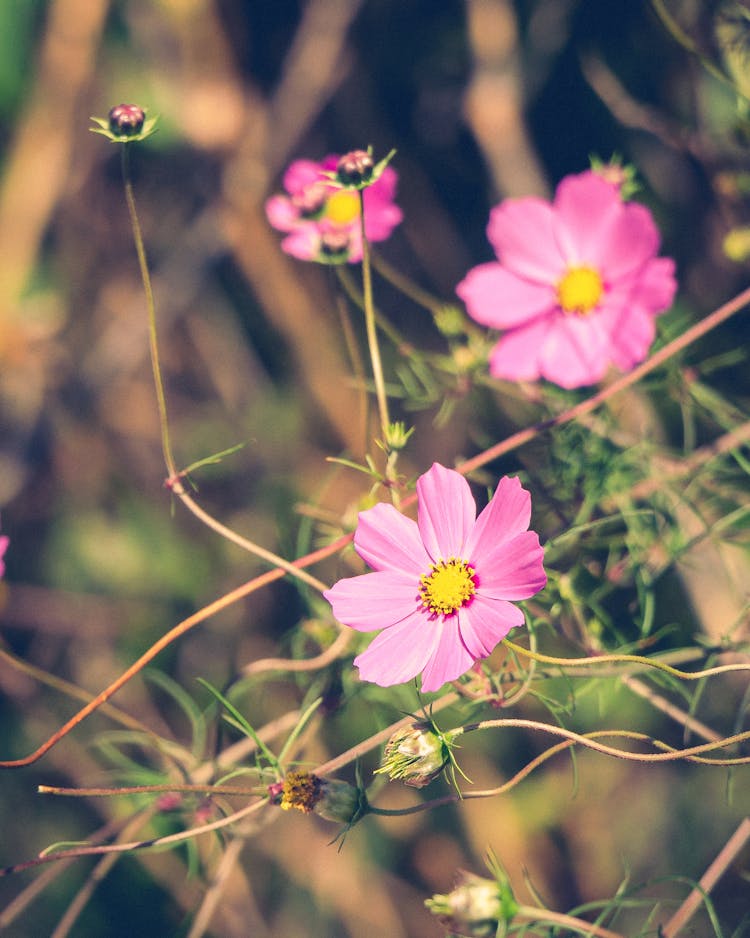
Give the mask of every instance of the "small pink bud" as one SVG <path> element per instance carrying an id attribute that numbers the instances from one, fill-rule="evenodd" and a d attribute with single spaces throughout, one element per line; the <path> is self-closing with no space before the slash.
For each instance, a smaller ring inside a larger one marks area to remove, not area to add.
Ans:
<path id="1" fill-rule="evenodd" d="M 362 150 L 355 150 L 343 155 L 337 163 L 336 173 L 338 181 L 344 186 L 358 186 L 369 181 L 372 176 L 374 168 L 374 162 L 369 152 Z"/>
<path id="2" fill-rule="evenodd" d="M 137 134 L 142 130 L 145 119 L 145 113 L 143 109 L 136 105 L 132 104 L 120 104 L 111 108 L 108 115 L 109 128 L 115 134 L 122 136 L 133 136 Z"/>

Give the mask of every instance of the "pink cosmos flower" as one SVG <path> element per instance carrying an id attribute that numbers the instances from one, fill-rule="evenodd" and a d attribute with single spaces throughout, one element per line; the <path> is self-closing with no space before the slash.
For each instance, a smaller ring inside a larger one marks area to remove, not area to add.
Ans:
<path id="1" fill-rule="evenodd" d="M 490 358 L 490 371 L 496 377 L 512 380 L 535 380 L 542 377 L 567 389 L 599 382 L 611 363 L 625 372 L 644 359 L 655 336 L 654 317 L 670 306 L 676 289 L 673 260 L 657 256 L 661 239 L 649 210 L 643 206 L 622 200 L 618 187 L 591 170 L 561 180 L 552 203 L 533 197 L 506 200 L 491 211 L 487 234 L 499 260 L 474 267 L 456 289 L 470 316 L 480 323 L 504 331 Z"/>
<path id="2" fill-rule="evenodd" d="M 418 522 L 408 519 L 390 504 L 382 503 L 360 514 L 354 541 L 356 550 L 375 572 L 340 580 L 325 594 L 338 621 L 360 631 L 383 630 L 354 661 L 362 679 L 386 686 L 403 683 L 422 673 L 422 691 L 433 691 L 464 674 L 476 660 L 487 656 L 510 629 L 524 624 L 524 614 L 512 601 L 529 598 L 546 584 L 542 551 L 537 534 L 528 530 L 532 500 L 516 478 L 501 478 L 493 498 L 478 517 L 468 483 L 459 473 L 436 464 L 417 481 Z"/>
<path id="3" fill-rule="evenodd" d="M 359 191 L 342 188 L 332 181 L 329 174 L 335 171 L 339 160 L 339 155 L 328 155 L 320 164 L 306 159 L 295 161 L 288 168 L 282 181 L 286 194 L 274 195 L 266 201 L 266 214 L 272 226 L 288 234 L 282 241 L 282 250 L 299 259 L 327 263 L 358 262 L 362 256 Z M 394 202 L 397 179 L 396 171 L 387 166 L 377 180 L 364 190 L 366 236 L 371 243 L 386 240 L 402 218 L 402 211 Z"/>

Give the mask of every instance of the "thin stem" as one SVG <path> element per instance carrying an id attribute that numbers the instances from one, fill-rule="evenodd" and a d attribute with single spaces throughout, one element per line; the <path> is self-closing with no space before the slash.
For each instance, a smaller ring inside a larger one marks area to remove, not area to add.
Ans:
<path id="1" fill-rule="evenodd" d="M 381 276 L 402 293 L 416 304 L 424 308 L 434 315 L 438 314 L 443 308 L 445 304 L 439 299 L 433 296 L 415 284 L 398 270 L 386 261 L 377 253 L 372 251 L 372 264 Z"/>
<path id="2" fill-rule="evenodd" d="M 380 419 L 382 438 L 384 442 L 389 438 L 390 418 L 377 333 L 373 300 L 372 283 L 369 243 L 365 232 L 365 213 L 364 190 L 359 190 L 360 206 L 360 223 L 362 246 L 362 271 L 364 312 L 367 338 L 373 373 L 374 384 Z"/>
<path id="3" fill-rule="evenodd" d="M 101 797 L 139 794 L 178 793 L 193 793 L 247 797 L 260 794 L 258 790 L 241 786 L 229 786 L 205 784 L 192 784 L 177 783 L 173 784 L 146 785 L 117 788 L 75 788 L 40 785 L 36 788 L 39 794 L 47 794 L 70 797 Z"/>
<path id="4" fill-rule="evenodd" d="M 151 361 L 157 400 L 163 454 L 169 478 L 176 477 L 177 471 L 171 447 L 165 396 L 159 356 L 155 306 L 150 274 L 133 189 L 130 171 L 130 146 L 126 143 L 121 146 L 121 160 L 124 188 L 139 265 L 146 298 L 149 328 L 149 341 Z"/>
<path id="5" fill-rule="evenodd" d="M 519 906 L 516 911 L 516 916 L 538 923 L 548 923 L 562 926 L 585 935 L 599 936 L 597 938 L 623 938 L 622 934 L 585 921 L 576 917 L 561 913 L 557 913 L 546 909 L 526 906 Z"/>
<path id="6" fill-rule="evenodd" d="M 264 586 L 283 578 L 285 571 L 278 567 L 253 579 L 204 607 L 175 626 L 159 639 L 124 672 L 104 690 L 80 710 L 31 754 L 20 759 L 0 761 L 0 768 L 16 768 L 28 766 L 36 762 L 80 723 L 109 699 L 159 654 L 164 649 L 195 626 Z M 335 553 L 350 540 L 348 536 L 293 562 L 293 566 L 308 566 Z"/>
<path id="7" fill-rule="evenodd" d="M 661 348 L 648 359 L 598 392 L 556 416 L 539 422 L 508 437 L 457 467 L 462 474 L 466 474 L 516 449 L 540 435 L 544 431 L 569 422 L 596 409 L 603 403 L 621 391 L 634 384 L 668 360 L 746 307 L 750 301 L 750 288 L 746 288 L 731 300 L 721 306 Z"/>
<path id="8" fill-rule="evenodd" d="M 745 818 L 741 823 L 703 875 L 697 886 L 693 889 L 680 907 L 660 932 L 663 938 L 674 938 L 688 922 L 712 890 L 721 876 L 750 839 L 750 818 Z"/>
<path id="9" fill-rule="evenodd" d="M 682 749 L 677 749 L 644 734 L 633 731 L 617 730 L 617 735 L 641 741 L 648 741 L 663 752 L 642 754 L 616 748 L 599 743 L 586 735 L 579 734 L 561 727 L 532 720 L 516 718 L 501 718 L 492 720 L 486 720 L 458 727 L 450 732 L 456 737 L 464 733 L 493 728 L 521 728 L 541 731 L 570 740 L 600 753 L 628 761 L 649 762 L 667 762 L 680 760 L 697 761 L 694 757 L 745 741 L 750 738 L 750 730 L 720 740 Z M 748 764 L 750 760 L 750 756 L 719 760 L 699 760 L 704 763 L 727 765 Z"/>
<path id="10" fill-rule="evenodd" d="M 561 667 L 568 667 L 593 666 L 610 663 L 632 663 L 662 671 L 682 680 L 698 680 L 708 677 L 732 671 L 745 671 L 750 670 L 750 663 L 721 665 L 696 672 L 687 672 L 673 667 L 655 659 L 637 655 L 623 654 L 604 654 L 590 657 L 578 658 L 559 658 L 542 654 L 515 644 L 508 639 L 504 639 L 503 644 L 508 648 L 517 653 L 541 663 L 557 665 Z"/>
<path id="11" fill-rule="evenodd" d="M 181 476 L 177 469 L 171 447 L 166 401 L 160 363 L 155 304 L 150 274 L 130 175 L 129 146 L 125 143 L 122 147 L 122 171 L 126 198 L 147 306 L 149 329 L 149 346 L 159 417 L 163 454 L 168 474 L 169 487 L 188 509 L 212 530 L 261 559 L 301 580 L 319 591 L 327 589 L 326 585 L 278 555 L 243 537 L 227 527 L 203 510 L 186 492 L 181 481 Z"/>

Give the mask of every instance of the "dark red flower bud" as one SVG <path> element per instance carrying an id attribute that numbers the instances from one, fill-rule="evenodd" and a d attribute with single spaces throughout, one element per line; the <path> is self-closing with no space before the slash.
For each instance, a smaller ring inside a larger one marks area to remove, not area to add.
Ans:
<path id="1" fill-rule="evenodd" d="M 145 113 L 143 109 L 136 105 L 130 104 L 120 104 L 110 109 L 108 116 L 109 126 L 112 133 L 122 136 L 133 136 L 137 134 L 142 130 L 145 119 Z"/>
<path id="2" fill-rule="evenodd" d="M 374 162 L 369 152 L 362 150 L 355 150 L 341 156 L 337 164 L 336 173 L 338 181 L 343 185 L 358 186 L 369 181 L 373 174 Z"/>

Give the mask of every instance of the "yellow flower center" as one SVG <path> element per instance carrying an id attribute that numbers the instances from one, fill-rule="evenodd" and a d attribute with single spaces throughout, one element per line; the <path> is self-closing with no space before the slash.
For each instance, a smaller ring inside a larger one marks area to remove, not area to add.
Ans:
<path id="1" fill-rule="evenodd" d="M 431 572 L 421 577 L 419 591 L 423 606 L 433 614 L 450 615 L 469 601 L 476 591 L 475 573 L 473 568 L 463 560 L 454 558 L 442 560 L 432 565 Z"/>
<path id="2" fill-rule="evenodd" d="M 585 315 L 589 313 L 595 308 L 603 293 L 603 282 L 598 272 L 592 268 L 585 266 L 570 268 L 558 284 L 557 289 L 558 301 L 564 312 Z"/>
<path id="3" fill-rule="evenodd" d="M 287 773 L 284 779 L 280 807 L 284 810 L 296 809 L 304 813 L 311 813 L 315 805 L 321 798 L 321 780 L 313 774 L 300 771 L 293 771 Z"/>
<path id="4" fill-rule="evenodd" d="M 328 198 L 322 216 L 336 225 L 348 225 L 358 218 L 360 213 L 360 200 L 358 191 L 338 190 Z"/>

